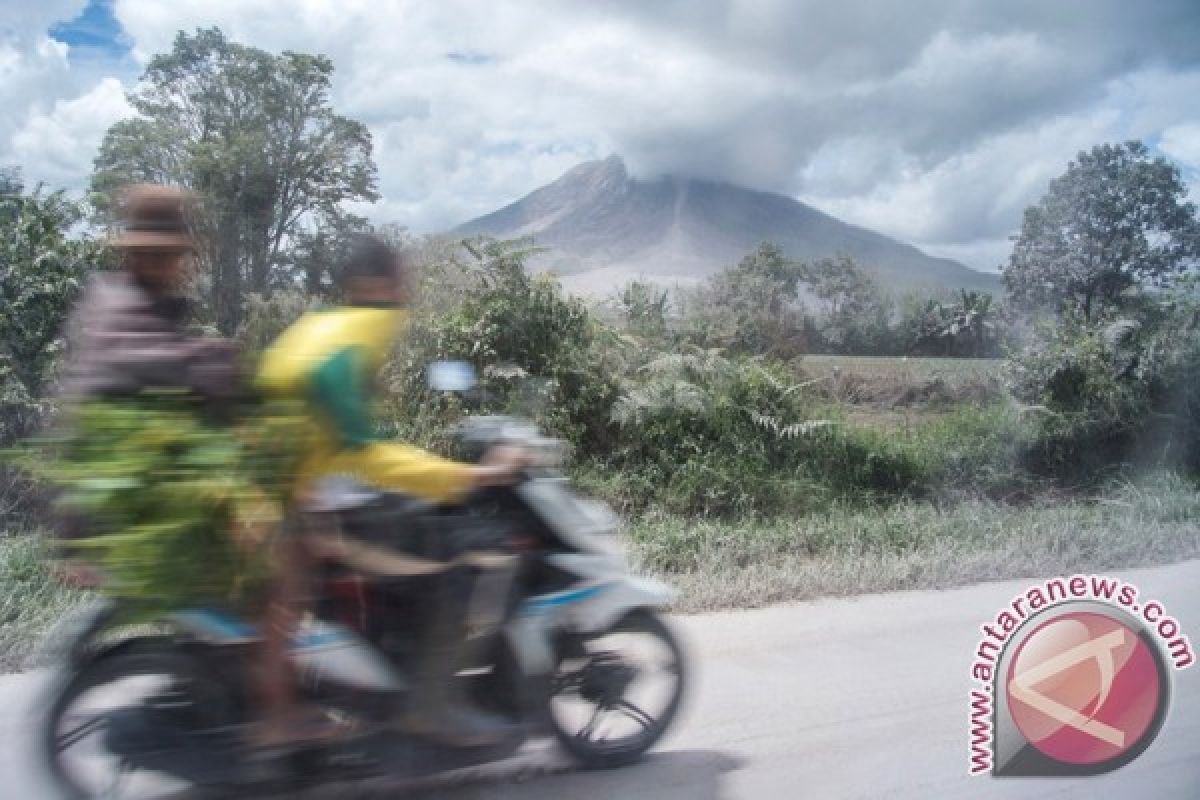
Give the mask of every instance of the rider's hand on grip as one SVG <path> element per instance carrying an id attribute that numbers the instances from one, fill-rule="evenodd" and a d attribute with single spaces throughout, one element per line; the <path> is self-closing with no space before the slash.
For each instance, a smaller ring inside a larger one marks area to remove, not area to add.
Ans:
<path id="1" fill-rule="evenodd" d="M 524 448 L 502 445 L 493 448 L 486 453 L 479 466 L 473 468 L 476 487 L 501 486 L 511 485 L 519 479 L 522 471 L 531 465 L 532 461 L 529 453 Z"/>

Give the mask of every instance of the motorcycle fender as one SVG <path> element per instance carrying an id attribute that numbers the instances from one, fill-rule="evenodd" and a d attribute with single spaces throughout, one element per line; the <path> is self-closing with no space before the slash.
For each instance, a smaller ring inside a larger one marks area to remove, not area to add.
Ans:
<path id="1" fill-rule="evenodd" d="M 106 650 L 106 646 L 98 646 L 98 641 L 115 617 L 116 607 L 108 601 L 85 605 L 64 615 L 49 631 L 41 645 L 43 653 L 74 668 L 78 668 L 96 658 L 97 654 Z"/>
<path id="2" fill-rule="evenodd" d="M 674 590 L 662 582 L 646 578 L 627 577 L 618 580 L 595 584 L 578 589 L 529 600 L 523 613 L 514 618 L 505 628 L 505 635 L 523 673 L 527 675 L 549 674 L 556 668 L 553 638 L 560 630 L 593 633 L 605 631 L 628 613 L 638 608 L 659 608 L 669 603 L 675 596 Z"/>
<path id="3" fill-rule="evenodd" d="M 565 628 L 581 632 L 601 632 L 611 627 L 629 612 L 639 608 L 662 608 L 671 602 L 677 593 L 664 582 L 648 578 L 628 577 L 607 585 L 605 590 L 566 610 Z"/>

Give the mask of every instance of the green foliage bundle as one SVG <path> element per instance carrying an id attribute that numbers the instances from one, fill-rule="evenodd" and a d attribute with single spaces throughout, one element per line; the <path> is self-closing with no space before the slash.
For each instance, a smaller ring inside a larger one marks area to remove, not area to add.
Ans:
<path id="1" fill-rule="evenodd" d="M 282 504 L 294 466 L 299 429 L 294 411 L 274 405 L 248 411 L 235 426 L 207 420 L 194 400 L 181 393 L 147 393 L 132 400 L 91 400 L 73 411 L 71 435 L 56 444 L 47 474 L 62 490 L 61 504 L 69 519 L 81 520 L 87 529 L 70 544 L 105 570 L 108 590 L 150 617 L 167 610 L 199 604 L 237 605 L 252 602 L 266 571 L 266 545 L 280 523 Z"/>

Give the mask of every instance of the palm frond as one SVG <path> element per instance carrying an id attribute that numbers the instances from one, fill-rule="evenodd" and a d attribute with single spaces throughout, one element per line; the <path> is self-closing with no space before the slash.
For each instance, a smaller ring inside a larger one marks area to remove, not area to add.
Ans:
<path id="1" fill-rule="evenodd" d="M 773 434 L 778 438 L 788 440 L 808 435 L 816 431 L 834 425 L 834 421 L 826 419 L 810 420 L 785 424 L 775 416 L 748 409 L 750 416 L 755 425 Z"/>

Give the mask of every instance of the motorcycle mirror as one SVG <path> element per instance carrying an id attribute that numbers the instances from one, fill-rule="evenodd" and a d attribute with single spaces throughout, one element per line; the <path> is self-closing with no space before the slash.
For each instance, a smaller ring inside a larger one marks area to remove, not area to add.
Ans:
<path id="1" fill-rule="evenodd" d="M 474 368 L 468 363 L 464 361 L 437 361 L 430 364 L 427 370 L 427 378 L 429 387 L 435 391 L 452 392 L 464 392 L 474 388 L 477 382 L 477 378 Z"/>

